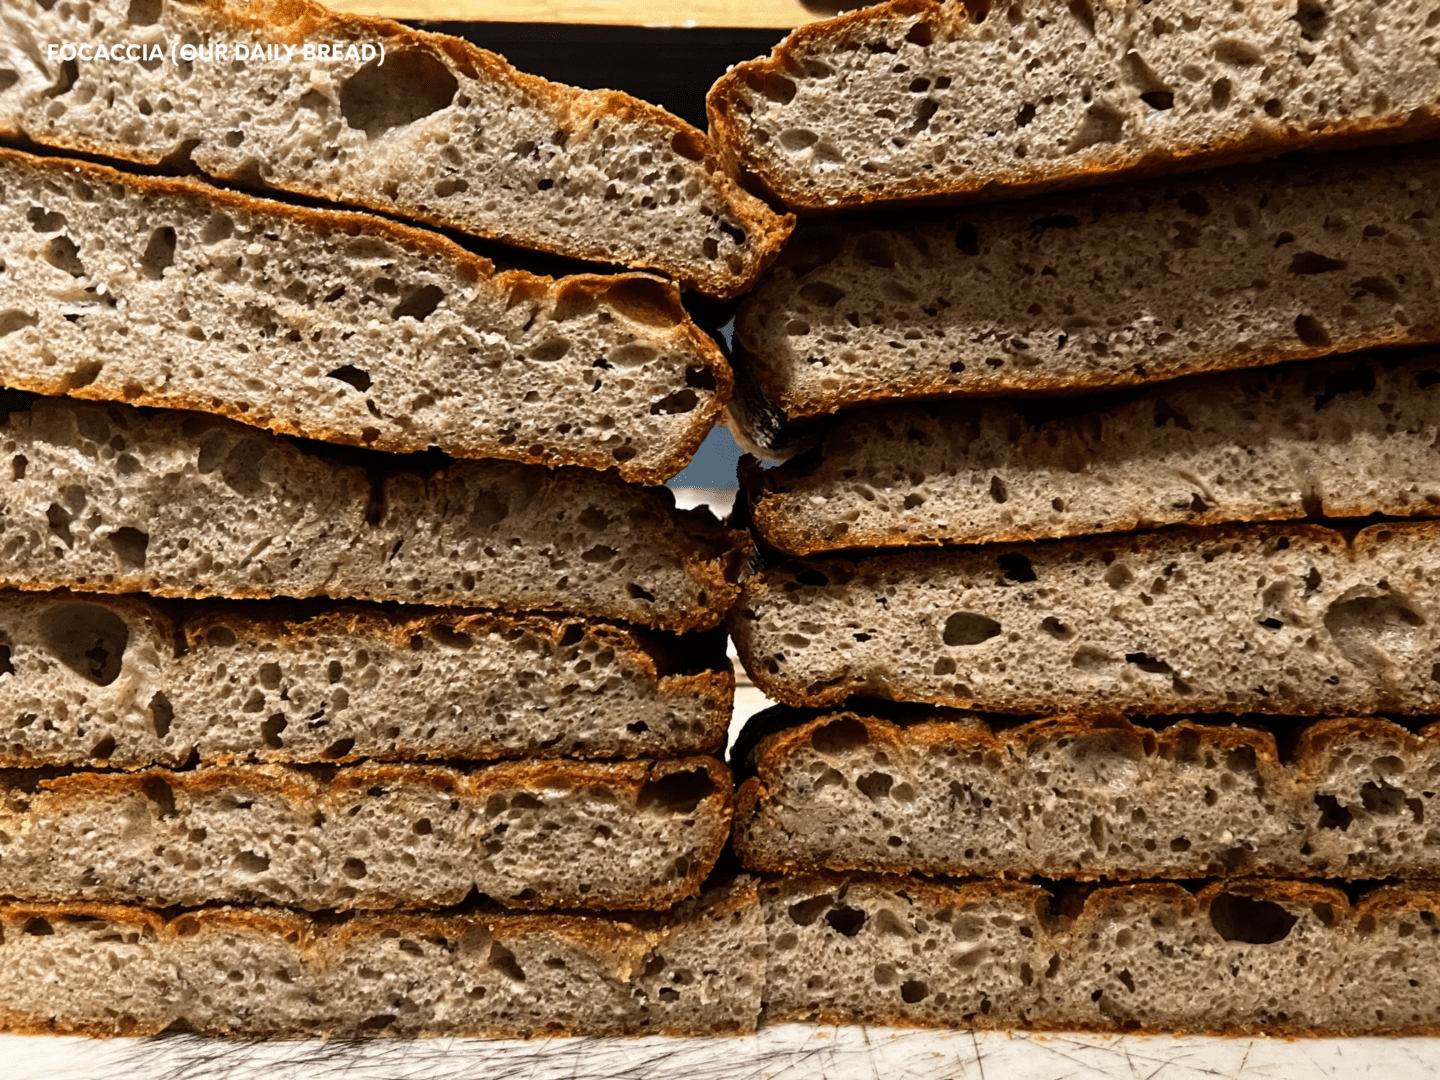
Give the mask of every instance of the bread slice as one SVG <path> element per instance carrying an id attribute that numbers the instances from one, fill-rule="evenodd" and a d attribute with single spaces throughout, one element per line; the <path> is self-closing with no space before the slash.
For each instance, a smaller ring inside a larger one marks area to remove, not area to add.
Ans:
<path id="1" fill-rule="evenodd" d="M 1140 884 L 1053 897 L 1034 885 L 986 882 L 952 886 L 913 878 L 853 877 L 785 877 L 761 886 L 769 953 L 762 1023 L 796 1020 L 922 1026 L 1275 1035 L 1434 1035 L 1440 1028 L 1434 973 L 1440 956 L 1440 892 L 1431 886 L 1381 888 L 1351 904 L 1343 891 L 1318 883 L 1244 881 L 1211 883 L 1193 893 L 1177 884 Z"/>
<path id="2" fill-rule="evenodd" d="M 960 5 L 928 0 L 895 1 L 797 29 L 766 57 L 736 66 L 718 81 L 707 99 L 711 130 L 747 173 L 794 210 L 820 211 L 914 200 L 964 201 L 1092 184 L 1128 174 L 1192 169 L 1313 146 L 1426 138 L 1440 129 L 1440 72 L 1429 62 L 1438 42 L 1431 9 L 1421 4 L 1398 10 L 1380 0 L 1279 0 L 1201 9 L 1178 0 L 1159 0 L 1140 6 L 1112 0 L 972 0 Z"/>
<path id="3" fill-rule="evenodd" d="M 789 561 L 750 579 L 729 619 L 740 657 L 757 686 L 770 697 L 790 705 L 828 705 L 856 695 L 1014 713 L 1269 713 L 1324 716 L 1440 713 L 1440 593 L 1440 522 L 1373 526 L 1353 536 L 1312 525 L 1219 527 L 963 551 L 900 553 L 853 561 Z"/>
<path id="4" fill-rule="evenodd" d="M 792 224 L 735 184 L 704 134 L 656 106 L 614 91 L 585 91 L 518 72 L 501 57 L 454 38 L 408 29 L 388 20 L 339 14 L 300 0 L 93 0 L 85 11 L 40 0 L 9 0 L 0 37 L 0 134 L 148 165 L 193 165 L 211 176 L 357 205 L 569 257 L 656 269 L 703 293 L 725 298 L 745 292 L 778 250 Z M 123 53 L 121 61 L 61 57 L 61 44 Z M 340 55 L 305 54 L 323 44 Z"/>
<path id="5" fill-rule="evenodd" d="M 568 915 L 370 915 L 337 922 L 272 909 L 214 908 L 169 915 L 120 905 L 9 903 L 0 908 L 0 968 L 7 986 L 0 1022 L 7 1031 L 105 1036 L 187 1031 L 210 1035 L 373 1037 L 377 1036 L 690 1035 L 753 1032 L 764 978 L 764 938 L 754 882 L 739 882 L 682 905 L 664 919 L 643 921 Z"/>
<path id="6" fill-rule="evenodd" d="M 1299 159 L 949 214 L 888 225 L 878 220 L 820 224 L 799 233 L 779 266 L 736 316 L 740 386 L 733 409 L 752 441 L 769 446 L 784 440 L 786 425 L 845 407 L 885 400 L 1067 390 L 1140 384 L 1194 373 L 1440 339 L 1440 301 L 1429 284 L 1440 246 L 1430 221 L 1440 215 L 1440 149 L 1422 148 Z"/>
<path id="7" fill-rule="evenodd" d="M 793 556 L 853 548 L 975 544 L 1134 530 L 1159 525 L 1293 519 L 1313 515 L 1342 519 L 1375 514 L 1424 518 L 1440 514 L 1440 355 L 1429 351 L 1304 362 L 1249 372 L 1196 376 L 1137 393 L 1051 402 L 979 402 L 880 407 L 845 414 L 812 450 L 766 470 L 750 457 L 740 467 L 751 523 L 767 545 Z"/>
<path id="8" fill-rule="evenodd" d="M 387 456 L 357 455 L 372 471 L 298 448 L 287 439 L 203 414 L 169 412 L 152 415 L 127 406 L 26 398 L 0 428 L 0 582 L 24 590 L 66 587 L 103 593 L 144 591 L 163 596 L 324 596 L 519 610 L 560 610 L 676 631 L 715 626 L 738 591 L 735 581 L 749 538 L 721 527 L 706 510 L 677 511 L 668 489 L 634 487 L 609 474 L 495 461 L 466 461 L 426 474 L 402 471 Z"/>
<path id="9" fill-rule="evenodd" d="M 615 469 L 628 481 L 659 484 L 684 467 L 730 395 L 731 375 L 719 347 L 686 316 L 677 287 L 647 275 L 575 276 L 556 281 L 517 270 L 496 275 L 491 263 L 434 234 L 360 214 L 302 209 L 186 181 L 135 177 L 101 166 L 0 150 L 0 258 L 8 277 L 0 320 L 0 383 L 31 391 L 210 411 L 272 430 L 382 450 L 412 452 L 435 446 L 451 454 Z"/>
<path id="10" fill-rule="evenodd" d="M 460 903 L 473 889 L 511 908 L 660 909 L 697 893 L 728 836 L 733 789 L 729 772 L 718 760 L 697 757 L 659 762 L 514 762 L 470 770 L 394 765 L 359 765 L 314 773 L 276 766 L 217 767 L 181 772 L 158 769 L 135 773 L 72 772 L 48 777 L 35 772 L 5 771 L 0 832 L 0 894 L 27 900 L 62 902 L 75 899 L 168 906 L 230 901 L 337 910 L 438 907 Z"/>
<path id="11" fill-rule="evenodd" d="M 748 756 L 749 775 L 737 794 L 733 841 L 743 864 L 753 870 L 860 870 L 885 873 L 1036 876 L 1054 879 L 1196 878 L 1242 874 L 1355 879 L 1440 878 L 1440 857 L 1425 836 L 1437 810 L 1432 771 L 1440 767 L 1440 724 L 1413 732 L 1380 718 L 1317 721 L 1300 734 L 1297 756 L 1283 760 L 1271 730 L 1182 721 L 1156 730 L 1116 718 L 1096 722 L 1057 717 L 1006 727 L 963 714 L 912 712 L 893 721 L 855 711 L 789 718 L 793 726 L 763 738 Z"/>
<path id="12" fill-rule="evenodd" d="M 128 768 L 157 764 L 435 759 L 668 757 L 713 753 L 723 747 L 735 686 L 720 630 L 678 638 L 574 618 L 347 606 L 315 609 L 269 602 L 187 605 L 69 593 L 31 594 L 0 590 L 0 716 L 11 718 L 0 741 L 0 767 L 92 764 Z"/>

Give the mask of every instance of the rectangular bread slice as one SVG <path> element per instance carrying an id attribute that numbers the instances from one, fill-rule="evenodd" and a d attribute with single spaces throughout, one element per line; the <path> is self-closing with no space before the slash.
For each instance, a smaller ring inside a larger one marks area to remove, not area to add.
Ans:
<path id="1" fill-rule="evenodd" d="M 1134 530 L 1162 525 L 1293 519 L 1310 515 L 1342 520 L 1375 514 L 1427 518 L 1440 512 L 1440 355 L 1426 351 L 1304 362 L 1248 372 L 1204 375 L 1092 403 L 1088 397 L 1025 403 L 995 401 L 880 407 L 844 414 L 812 450 L 769 470 L 747 457 L 741 467 L 750 523 L 769 546 L 792 556 L 859 548 L 976 544 Z"/>
<path id="2" fill-rule="evenodd" d="M 1246 881 L 1212 883 L 1193 893 L 1177 884 L 1140 884 L 1051 896 L 1037 886 L 997 882 L 948 885 L 917 878 L 799 877 L 769 881 L 760 888 L 769 952 L 762 1024 L 791 1020 L 916 1026 L 1305 1036 L 1434 1035 L 1440 1028 L 1436 973 L 1440 968 L 1440 893 L 1430 886 L 1378 888 L 1351 904 L 1343 891 L 1319 883 Z"/>
<path id="3" fill-rule="evenodd" d="M 735 687 L 721 630 L 681 637 L 573 618 L 348 606 L 319 608 L 274 602 L 187 604 L 58 592 L 41 594 L 0 591 L 0 767 L 86 765 L 131 768 L 157 764 L 435 759 L 672 757 L 716 752 L 723 747 Z"/>
<path id="4" fill-rule="evenodd" d="M 1307 715 L 1423 714 L 1440 712 L 1440 522 L 1373 526 L 1352 535 L 1311 525 L 1228 526 L 961 551 L 898 553 L 851 561 L 791 560 L 749 579 L 729 620 L 739 655 L 758 688 L 777 701 L 798 706 L 836 704 L 853 695 L 1016 713 L 1261 713 Z"/>
<path id="5" fill-rule="evenodd" d="M 320 772 L 262 765 L 121 773 L 0 771 L 4 803 L 0 813 L 0 895 L 51 903 L 79 899 L 169 907 L 236 902 L 338 910 L 439 907 L 461 903 L 473 890 L 514 908 L 661 909 L 695 894 L 718 858 L 729 831 L 733 790 L 729 770 L 711 757 L 655 762 L 513 762 L 470 770 L 396 765 L 358 765 Z"/>
<path id="6" fill-rule="evenodd" d="M 677 511 L 669 489 L 633 487 L 612 474 L 498 461 L 465 461 L 427 473 L 394 470 L 431 464 L 356 453 L 364 468 L 299 447 L 285 438 L 203 414 L 172 412 L 152 414 L 126 406 L 30 398 L 12 401 L 0 437 L 0 584 L 26 589 L 72 588 L 103 593 L 144 591 L 163 596 L 295 597 L 324 596 L 519 610 L 563 611 L 677 631 L 715 626 L 738 591 L 735 582 L 749 538 L 722 528 L 706 510 Z"/>
<path id="7" fill-rule="evenodd" d="M 1440 240 L 1430 221 L 1440 217 L 1440 149 L 1420 148 L 1298 159 L 918 219 L 821 223 L 799 233 L 779 266 L 737 315 L 737 413 L 751 439 L 763 445 L 785 439 L 784 425 L 846 407 L 884 400 L 1038 392 L 1139 384 L 1201 372 L 1440 339 L 1440 300 L 1432 284 Z"/>
<path id="8" fill-rule="evenodd" d="M 1116 718 L 1095 722 L 1063 717 L 1001 727 L 964 714 L 915 711 L 894 720 L 853 712 L 769 717 L 790 726 L 763 738 L 747 756 L 748 776 L 738 791 L 732 842 L 747 869 L 773 871 L 859 870 L 884 873 L 1036 876 L 1053 879 L 1195 878 L 1241 874 L 1354 879 L 1440 878 L 1440 854 L 1427 839 L 1437 809 L 1434 777 L 1440 770 L 1440 725 L 1413 732 L 1380 718 L 1317 721 L 1299 733 L 1296 755 L 1282 759 L 1271 730 L 1182 721 L 1156 730 Z"/>
<path id="9" fill-rule="evenodd" d="M 1239 7 L 1156 0 L 1140 5 L 1119 0 L 896 0 L 798 29 L 766 56 L 733 68 L 712 87 L 707 103 L 711 130 L 744 171 L 796 210 L 823 211 L 909 201 L 968 201 L 1092 184 L 1129 174 L 1192 169 L 1315 146 L 1426 138 L 1440 129 L 1440 73 L 1433 61 L 1438 39 L 1433 7 L 1420 3 L 1398 8 L 1381 0 L 1261 0 Z"/>
<path id="10" fill-rule="evenodd" d="M 370 915 L 339 922 L 271 909 L 213 908 L 167 916 L 141 908 L 73 902 L 52 905 L 12 903 L 0 907 L 0 972 L 6 985 L 0 1025 L 14 1032 L 140 1036 L 165 1031 L 234 1036 L 483 1036 L 488 1037 L 746 1034 L 755 1029 L 764 977 L 764 938 L 754 882 L 741 881 L 684 904 L 660 920 L 564 915 Z"/>
<path id="11" fill-rule="evenodd" d="M 518 72 L 501 57 L 454 38 L 409 29 L 389 20 L 336 14 L 305 0 L 92 0 L 84 7 L 39 0 L 7 0 L 0 20 L 0 134 L 148 165 L 194 166 L 210 176 L 347 203 L 573 258 L 656 269 L 701 292 L 722 298 L 741 294 L 775 255 L 793 224 L 736 185 L 703 133 L 654 105 L 614 91 L 585 91 Z M 333 58 L 304 53 L 322 44 L 339 51 Z"/>
<path id="12" fill-rule="evenodd" d="M 361 214 L 298 208 L 182 180 L 130 176 L 103 166 L 0 150 L 0 256 L 7 278 L 0 306 L 0 384 L 25 390 L 214 412 L 271 430 L 381 450 L 409 452 L 435 447 L 453 455 L 613 468 L 632 482 L 661 483 L 685 466 L 729 396 L 731 377 L 720 348 L 685 314 L 677 287 L 647 275 L 542 277 L 516 270 L 497 275 L 491 264 L 438 235 Z"/>

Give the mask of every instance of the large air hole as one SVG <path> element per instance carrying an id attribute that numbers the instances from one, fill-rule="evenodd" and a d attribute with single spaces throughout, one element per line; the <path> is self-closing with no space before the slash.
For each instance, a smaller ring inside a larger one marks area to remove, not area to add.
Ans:
<path id="1" fill-rule="evenodd" d="M 163 740 L 168 736 L 174 721 L 174 709 L 168 698 L 161 692 L 155 692 L 149 704 L 152 720 L 152 724 L 156 737 Z"/>
<path id="2" fill-rule="evenodd" d="M 327 373 L 327 377 L 346 383 L 358 391 L 363 392 L 368 390 L 373 383 L 368 372 L 353 365 L 346 364 Z"/>
<path id="3" fill-rule="evenodd" d="M 861 721 L 853 717 L 843 717 L 826 724 L 811 733 L 811 746 L 819 753 L 830 755 L 847 755 L 855 750 L 868 744 L 868 731 Z"/>
<path id="4" fill-rule="evenodd" d="M 514 981 L 521 982 L 525 981 L 526 976 L 519 964 L 513 951 L 502 945 L 497 941 L 492 941 L 487 962 L 489 967 L 498 970 Z"/>
<path id="5" fill-rule="evenodd" d="M 797 925 L 804 926 L 812 925 L 831 904 L 832 899 L 828 894 L 809 898 L 789 906 L 788 915 L 791 921 Z"/>
<path id="6" fill-rule="evenodd" d="M 1397 650 L 1407 650 L 1416 632 L 1426 625 L 1426 618 L 1400 596 L 1384 593 L 1368 595 L 1350 595 L 1336 600 L 1327 607 L 1323 620 L 1325 628 L 1347 659 L 1360 667 L 1383 668 L 1404 659 L 1396 654 Z M 1362 586 L 1348 591 L 1352 593 L 1361 591 Z"/>
<path id="7" fill-rule="evenodd" d="M 144 569 L 149 538 L 148 534 L 132 527 L 127 526 L 118 529 L 111 533 L 108 538 L 110 544 L 123 565 L 131 569 Z"/>
<path id="8" fill-rule="evenodd" d="M 644 325 L 660 328 L 669 328 L 683 323 L 687 317 L 674 287 L 658 280 L 637 276 L 623 278 L 604 292 L 605 301 L 617 314 Z"/>
<path id="9" fill-rule="evenodd" d="M 422 321 L 435 311 L 445 298 L 445 292 L 434 284 L 428 284 L 412 292 L 391 311 L 392 317 L 397 320 L 407 317 L 413 318 L 417 321 Z"/>
<path id="10" fill-rule="evenodd" d="M 694 410 L 699 400 L 694 390 L 688 388 L 676 391 L 665 397 L 652 403 L 649 410 L 652 415 L 675 415 L 687 413 Z"/>
<path id="11" fill-rule="evenodd" d="M 825 921 L 837 932 L 846 937 L 854 937 L 863 927 L 867 918 L 865 911 L 859 908 L 842 905 L 833 908 L 825 914 Z"/>
<path id="12" fill-rule="evenodd" d="M 949 617 L 943 631 L 943 641 L 948 646 L 969 646 L 979 644 L 1000 634 L 1001 623 L 977 613 L 961 612 Z"/>
<path id="13" fill-rule="evenodd" d="M 341 112 L 350 127 L 364 131 L 367 137 L 373 139 L 394 128 L 406 126 L 451 105 L 458 88 L 457 80 L 445 65 L 428 53 L 417 51 L 390 52 L 382 67 L 378 61 L 369 62 L 345 81 L 340 90 Z"/>
<path id="14" fill-rule="evenodd" d="M 18 331 L 38 325 L 39 319 L 36 314 L 16 309 L 0 310 L 0 339 Z"/>
<path id="15" fill-rule="evenodd" d="M 1096 102 L 1090 106 L 1077 130 L 1066 147 L 1066 153 L 1075 153 L 1099 144 L 1116 143 L 1123 137 L 1125 115 L 1112 107 Z"/>
<path id="16" fill-rule="evenodd" d="M 1277 903 L 1230 893 L 1222 893 L 1211 902 L 1209 914 L 1211 925 L 1224 940 L 1256 944 L 1274 944 L 1286 938 L 1299 919 Z"/>
<path id="17" fill-rule="evenodd" d="M 673 773 L 662 778 L 649 780 L 640 788 L 637 804 L 640 809 L 680 815 L 693 813 L 701 802 L 714 792 L 715 785 L 708 772 L 701 768 L 689 771 Z"/>
<path id="18" fill-rule="evenodd" d="M 163 8 L 163 0 L 130 0 L 126 20 L 127 24 L 134 27 L 153 25 L 159 21 Z"/>
<path id="19" fill-rule="evenodd" d="M 262 493 L 264 486 L 261 475 L 261 466 L 267 455 L 267 448 L 258 440 L 246 438 L 237 442 L 229 451 L 220 467 L 222 479 L 237 495 L 252 497 Z"/>
<path id="20" fill-rule="evenodd" d="M 152 232 L 141 260 L 140 268 L 145 277 L 151 280 L 161 280 L 165 270 L 173 265 L 177 239 L 175 230 L 170 227 L 162 227 Z"/>
<path id="21" fill-rule="evenodd" d="M 43 258 L 52 266 L 65 272 L 76 278 L 84 277 L 85 269 L 79 257 L 79 248 L 69 236 L 60 236 L 52 239 L 44 249 Z"/>
<path id="22" fill-rule="evenodd" d="M 47 610 L 40 616 L 39 625 L 44 644 L 65 666 L 98 685 L 109 685 L 119 676 L 129 636 L 128 625 L 110 609 L 96 604 L 76 602 L 58 605 Z"/>

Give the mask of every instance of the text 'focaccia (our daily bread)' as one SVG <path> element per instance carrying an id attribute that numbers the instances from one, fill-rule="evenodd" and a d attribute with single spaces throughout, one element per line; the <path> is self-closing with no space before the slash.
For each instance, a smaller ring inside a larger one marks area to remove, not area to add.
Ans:
<path id="1" fill-rule="evenodd" d="M 495 274 L 491 264 L 437 235 L 362 214 L 307 210 L 186 181 L 135 177 L 101 166 L 0 150 L 0 254 L 5 286 L 0 302 L 0 384 L 25 390 L 214 412 L 271 430 L 388 451 L 443 450 L 451 454 L 615 469 L 630 482 L 661 483 L 684 467 L 729 397 L 731 377 L 720 348 L 686 316 L 676 286 L 645 275 L 577 276 L 554 280 L 519 271 Z"/>
<path id="2" fill-rule="evenodd" d="M 408 29 L 392 21 L 331 13 L 318 4 L 293 0 L 94 0 L 84 5 L 8 0 L 0 21 L 0 134 L 149 165 L 191 163 L 211 176 L 352 204 L 574 258 L 656 269 L 703 293 L 727 297 L 744 292 L 777 251 L 791 225 L 731 180 L 703 133 L 654 105 L 614 91 L 585 91 L 518 72 L 501 57 L 455 38 Z M 335 61 L 319 58 L 321 44 L 337 52 Z"/>
<path id="3" fill-rule="evenodd" d="M 1433 6 L 1422 3 L 1399 6 L 1378 0 L 1267 0 L 1203 8 L 1177 0 L 965 0 L 897 0 L 798 29 L 766 57 L 736 66 L 713 86 L 708 101 L 711 131 L 742 168 L 794 210 L 820 211 L 915 200 L 967 201 L 1091 184 L 1126 174 L 1190 169 L 1313 146 L 1426 138 L 1440 129 L 1440 73 L 1433 61 L 1438 38 Z"/>

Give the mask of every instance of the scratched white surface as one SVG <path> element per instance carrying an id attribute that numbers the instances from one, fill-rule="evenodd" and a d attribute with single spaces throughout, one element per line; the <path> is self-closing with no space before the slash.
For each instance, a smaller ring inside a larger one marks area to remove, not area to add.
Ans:
<path id="1" fill-rule="evenodd" d="M 154 1080 L 613 1080 L 956 1080 L 1058 1080 L 1071 1077 L 1098 1080 L 1185 1080 L 1203 1077 L 1263 1080 L 1408 1080 L 1440 1076 L 1440 1039 L 1368 1039 L 1332 1040 L 1234 1039 L 910 1031 L 878 1028 L 781 1025 L 744 1039 L 555 1039 L 540 1041 L 425 1040 L 408 1042 L 244 1042 L 180 1037 L 156 1041 L 0 1036 L 0 1067 L 6 1080 L 93 1080 L 123 1076 Z"/>

